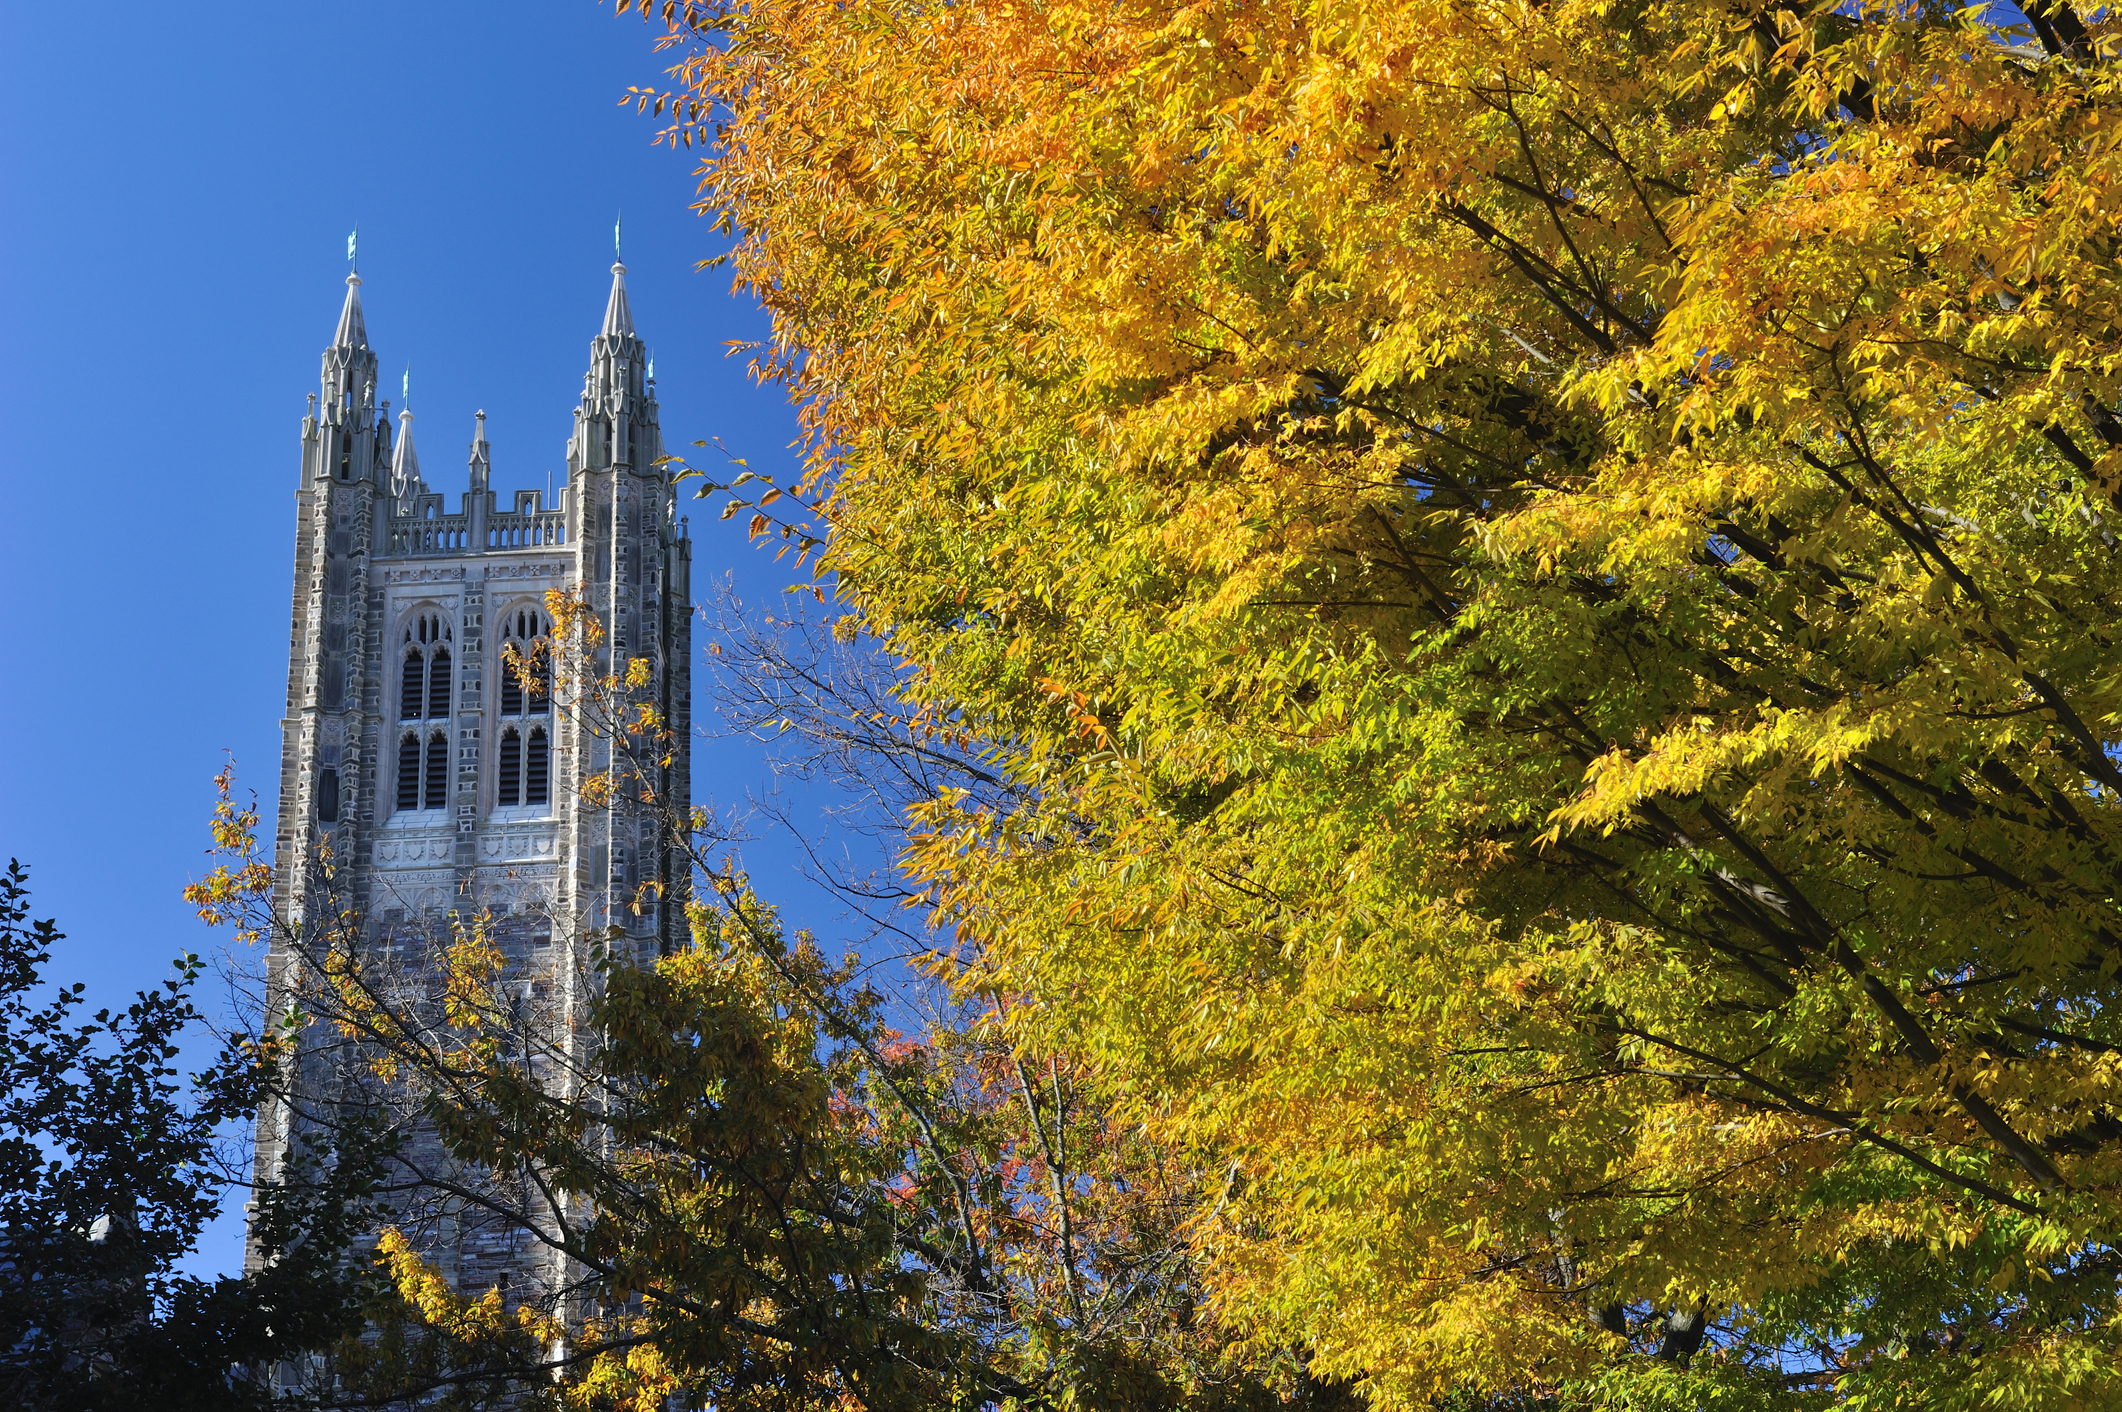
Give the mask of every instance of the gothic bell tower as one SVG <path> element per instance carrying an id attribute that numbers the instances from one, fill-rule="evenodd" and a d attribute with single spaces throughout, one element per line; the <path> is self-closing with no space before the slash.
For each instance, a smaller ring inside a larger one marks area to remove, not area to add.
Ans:
<path id="1" fill-rule="evenodd" d="M 672 739 L 652 766 L 667 818 L 689 813 L 690 544 L 679 531 L 646 346 L 635 331 L 623 265 L 616 265 L 567 445 L 564 482 L 550 505 L 543 489 L 494 490 L 500 472 L 483 411 L 476 412 L 458 504 L 424 479 L 408 407 L 394 439 L 354 274 L 301 429 L 288 683 L 276 839 L 275 903 L 283 929 L 267 956 L 269 1006 L 290 995 L 316 917 L 353 918 L 359 944 L 386 965 L 417 969 L 430 949 L 476 918 L 554 1025 L 570 1026 L 594 987 L 588 939 L 646 959 L 684 939 L 688 855 L 639 801 L 579 786 L 613 765 L 611 737 L 577 709 L 579 687 L 551 674 L 554 593 L 584 604 L 600 629 L 586 674 L 626 678 L 627 703 L 654 708 Z M 437 1214 L 421 1234 L 430 1256 L 465 1289 L 502 1284 L 527 1298 L 565 1283 L 547 1252 L 468 1208 Z M 335 1064 L 321 1050 L 297 1055 L 293 1092 L 259 1117 L 257 1175 L 270 1180 L 314 1111 Z M 510 655 L 547 664 L 542 685 L 509 670 Z"/>

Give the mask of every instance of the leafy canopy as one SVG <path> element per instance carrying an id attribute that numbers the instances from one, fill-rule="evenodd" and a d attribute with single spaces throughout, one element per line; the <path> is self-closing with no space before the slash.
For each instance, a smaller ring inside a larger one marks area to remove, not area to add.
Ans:
<path id="1" fill-rule="evenodd" d="M 2094 1406 L 2116 1397 L 2117 1086 L 2122 668 L 2113 633 L 2122 488 L 2116 78 L 2111 20 L 2053 4 L 2016 31 L 1948 5 L 1319 0 L 1083 3 L 671 0 L 656 7 L 679 87 L 643 95 L 701 157 L 701 208 L 735 232 L 734 271 L 776 320 L 754 366 L 803 407 L 809 465 L 801 487 L 706 484 L 835 575 L 853 619 L 902 659 L 922 727 L 980 736 L 1013 793 L 932 797 L 905 861 L 963 944 L 961 982 L 1006 1006 L 1022 1045 L 1091 1062 L 1129 1115 L 1235 1179 L 1194 1229 L 1226 1320 L 1304 1344 L 1383 1407 L 1417 1406 L 1451 1389 L 1748 1405 Z"/>

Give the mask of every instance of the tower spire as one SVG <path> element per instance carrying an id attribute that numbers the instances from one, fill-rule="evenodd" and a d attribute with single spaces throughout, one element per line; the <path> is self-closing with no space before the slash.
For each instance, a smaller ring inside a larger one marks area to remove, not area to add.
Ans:
<path id="1" fill-rule="evenodd" d="M 636 331 L 625 281 L 626 267 L 622 261 L 612 264 L 612 283 L 600 332 L 591 341 L 590 367 L 585 377 L 582 401 L 576 413 L 576 432 L 569 442 L 570 474 L 626 466 L 645 475 L 659 453 L 654 389 L 645 376 L 646 348 Z"/>
<path id="2" fill-rule="evenodd" d="M 605 335 L 631 337 L 635 333 L 625 281 L 626 266 L 616 261 L 612 267 L 613 281 L 601 333 Z"/>
<path id="3" fill-rule="evenodd" d="M 356 274 L 349 274 L 346 280 L 348 288 L 332 346 L 340 348 L 366 348 L 368 344 L 359 290 L 363 280 Z"/>
<path id="4" fill-rule="evenodd" d="M 419 465 L 413 437 L 413 416 L 408 407 L 401 410 L 399 418 L 401 424 L 392 466 L 392 489 L 395 496 L 402 498 L 409 487 L 420 481 Z"/>
<path id="5" fill-rule="evenodd" d="M 488 487 L 491 466 L 489 446 L 485 430 L 486 413 L 482 409 L 475 412 L 475 431 L 469 458 L 471 488 L 474 493 L 484 492 Z"/>

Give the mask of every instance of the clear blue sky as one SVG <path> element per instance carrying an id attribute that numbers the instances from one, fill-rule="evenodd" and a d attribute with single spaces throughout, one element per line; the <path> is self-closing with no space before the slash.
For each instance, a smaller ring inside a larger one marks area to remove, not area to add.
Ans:
<path id="1" fill-rule="evenodd" d="M 160 980 L 172 955 L 218 945 L 182 904 L 178 889 L 201 870 L 212 779 L 228 750 L 271 814 L 285 684 L 298 426 L 343 297 L 345 235 L 358 221 L 367 326 L 395 407 L 400 372 L 409 361 L 423 472 L 438 490 L 461 492 L 474 410 L 487 411 L 497 491 L 541 485 L 561 474 L 563 446 L 608 287 L 614 212 L 624 209 L 631 306 L 656 359 L 667 441 L 718 437 L 760 470 L 787 464 L 794 419 L 777 391 L 752 386 L 722 344 L 763 334 L 760 311 L 693 263 L 718 247 L 690 212 L 690 161 L 651 144 L 653 122 L 615 105 L 628 86 L 664 82 L 646 27 L 586 0 L 529 0 L 516 4 L 224 0 L 213 5 L 129 4 L 92 10 L 15 2 L 0 8 L 0 655 L 0 849 L 31 864 L 37 915 L 55 915 L 70 938 L 53 971 L 109 1002 Z M 694 515 L 695 590 L 725 571 L 757 603 L 796 578 L 710 515 Z M 694 798 L 728 806 L 772 787 L 762 756 L 739 745 L 701 752 Z M 793 849 L 767 841 L 748 855 L 763 888 L 793 893 Z M 227 1268 L 240 1233 L 225 1216 L 194 1268 Z"/>

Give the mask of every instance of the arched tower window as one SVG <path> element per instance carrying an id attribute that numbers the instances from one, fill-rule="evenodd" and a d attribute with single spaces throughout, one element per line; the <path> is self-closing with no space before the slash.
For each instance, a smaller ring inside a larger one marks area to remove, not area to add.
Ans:
<path id="1" fill-rule="evenodd" d="M 500 739 L 497 779 L 498 784 L 497 803 L 504 808 L 522 803 L 523 742 L 518 730 L 512 726 L 504 729 Z"/>
<path id="2" fill-rule="evenodd" d="M 402 720 L 438 719 L 449 715 L 451 699 L 450 647 L 453 631 L 438 613 L 420 612 L 403 629 L 400 710 Z"/>
<path id="3" fill-rule="evenodd" d="M 403 721 L 428 723 L 406 728 L 399 739 L 396 768 L 396 806 L 399 811 L 438 810 L 448 806 L 454 790 L 450 729 L 445 723 L 452 709 L 453 628 L 441 612 L 421 609 L 406 620 L 401 633 L 400 717 Z"/>
<path id="4" fill-rule="evenodd" d="M 500 714 L 505 717 L 544 714 L 550 710 L 551 670 L 550 621 L 537 609 L 524 608 L 503 615 L 501 680 L 499 699 Z"/>
<path id="5" fill-rule="evenodd" d="M 524 803 L 532 805 L 549 803 L 549 750 L 546 732 L 543 727 L 532 727 L 525 743 L 524 772 Z"/>
<path id="6" fill-rule="evenodd" d="M 422 804 L 424 808 L 438 809 L 447 805 L 448 741 L 446 732 L 436 731 L 429 735 L 426 746 Z"/>

